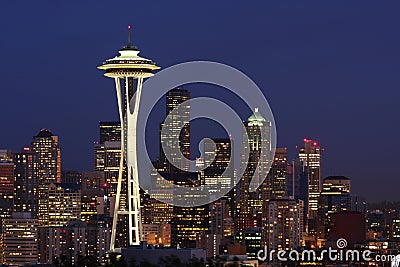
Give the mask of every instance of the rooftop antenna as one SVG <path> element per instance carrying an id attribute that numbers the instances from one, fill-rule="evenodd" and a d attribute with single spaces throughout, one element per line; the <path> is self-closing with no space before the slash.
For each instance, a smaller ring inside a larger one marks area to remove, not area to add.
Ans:
<path id="1" fill-rule="evenodd" d="M 128 25 L 128 43 L 127 47 L 130 47 L 131 45 L 131 25 Z"/>

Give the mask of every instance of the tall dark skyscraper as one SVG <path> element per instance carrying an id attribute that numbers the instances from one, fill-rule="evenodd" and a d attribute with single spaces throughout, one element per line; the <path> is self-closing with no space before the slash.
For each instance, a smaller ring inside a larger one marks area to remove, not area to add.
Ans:
<path id="1" fill-rule="evenodd" d="M 49 130 L 43 128 L 34 138 L 30 148 L 33 152 L 37 153 L 38 157 L 38 218 L 40 226 L 47 226 L 49 221 L 48 198 L 49 185 L 52 183 L 61 183 L 61 150 L 58 138 Z"/>
<path id="2" fill-rule="evenodd" d="M 121 139 L 121 127 L 120 122 L 116 121 L 111 121 L 113 122 L 99 122 L 100 134 L 100 143 L 103 144 L 107 141 L 120 141 Z"/>
<path id="3" fill-rule="evenodd" d="M 177 88 L 179 89 L 173 89 L 167 92 L 166 97 L 166 116 L 170 115 L 170 113 L 182 103 L 186 102 L 179 112 L 175 112 L 171 114 L 171 121 L 170 134 L 161 134 L 161 140 L 166 146 L 168 150 L 167 153 L 170 155 L 170 162 L 166 157 L 161 145 L 160 146 L 160 160 L 162 165 L 167 173 L 179 173 L 183 169 L 187 169 L 191 167 L 184 164 L 179 156 L 169 150 L 170 149 L 179 148 L 185 158 L 190 159 L 190 92 L 186 90 Z M 179 135 L 179 140 L 174 139 L 171 135 Z M 179 122 L 183 122 L 185 123 L 181 131 Z M 174 167 L 171 163 L 175 163 L 179 168 Z M 164 123 L 162 123 L 161 128 L 163 127 Z"/>
<path id="4" fill-rule="evenodd" d="M 117 191 L 118 179 L 121 155 L 121 127 L 120 122 L 116 121 L 112 122 L 99 122 L 99 134 L 100 142 L 96 142 L 94 145 L 94 171 L 102 175 L 103 178 L 106 185 L 105 189 L 107 198 L 106 199 L 105 220 L 108 220 L 114 216 L 114 208 Z M 119 214 L 118 218 L 116 243 L 117 247 L 127 247 L 127 235 L 125 234 L 127 230 L 127 222 L 126 215 Z M 126 211 L 128 207 L 127 204 L 127 181 L 126 162 L 124 162 L 125 167 L 123 172 L 121 192 L 119 206 L 119 211 Z"/>
<path id="5" fill-rule="evenodd" d="M 204 163 L 209 166 L 205 169 L 202 179 L 202 183 L 208 185 L 218 185 L 221 189 L 226 188 L 232 188 L 234 182 L 233 178 L 234 174 L 234 163 L 230 161 L 231 153 L 231 149 L 233 146 L 233 140 L 229 138 L 214 138 L 212 140 L 207 138 L 204 142 L 204 152 L 205 156 Z M 226 171 L 227 171 L 227 175 L 221 175 Z M 215 158 L 212 156 L 215 155 Z"/>
<path id="6" fill-rule="evenodd" d="M 209 230 L 209 205 L 202 205 L 204 206 L 192 207 L 183 207 L 173 206 L 173 216 L 171 224 L 171 242 L 172 246 L 188 248 L 194 248 L 196 245 L 196 238 L 198 234 L 203 233 Z M 190 179 L 189 175 L 182 174 L 178 174 L 178 177 L 175 178 L 175 184 L 182 186 L 198 186 L 201 184 L 194 179 Z"/>
<path id="7" fill-rule="evenodd" d="M 352 210 L 352 199 L 350 193 L 351 185 L 351 181 L 349 178 L 342 176 L 330 176 L 323 179 L 323 185 L 322 190 L 320 194 L 318 214 L 318 236 L 322 238 L 326 238 L 328 233 L 328 229 L 330 220 L 330 215 L 337 212 L 348 211 Z"/>
<path id="8" fill-rule="evenodd" d="M 307 217 L 307 225 L 308 233 L 315 234 L 317 226 L 316 222 L 318 210 L 318 203 L 322 187 L 321 172 L 321 156 L 322 150 L 318 143 L 312 140 L 304 139 L 304 146 L 300 147 L 298 156 L 303 165 L 306 169 L 307 176 L 308 192 L 306 203 Z"/>
<path id="9" fill-rule="evenodd" d="M 214 138 L 210 139 L 205 139 L 204 144 L 204 163 L 209 166 L 201 172 L 201 184 L 214 185 L 220 190 L 226 191 L 227 189 L 231 189 L 220 199 L 211 204 L 209 208 L 211 212 L 210 223 L 214 228 L 209 230 L 211 234 L 221 234 L 221 236 L 227 235 L 234 229 L 230 229 L 235 212 L 235 192 L 234 188 L 235 180 L 234 164 L 233 157 L 231 162 L 231 155 L 233 151 L 234 145 L 232 138 Z"/>
<path id="10" fill-rule="evenodd" d="M 165 121 L 161 125 L 160 141 L 165 144 L 165 152 L 160 144 L 160 161 L 156 164 L 158 170 L 166 179 L 171 181 L 175 184 L 182 186 L 199 186 L 200 182 L 196 173 L 189 173 L 184 170 L 189 170 L 189 166 L 184 162 L 183 163 L 180 156 L 171 149 L 180 149 L 181 153 L 186 159 L 190 159 L 190 92 L 179 88 L 168 91 L 166 95 L 166 116 L 170 116 L 171 120 L 170 130 L 168 134 L 164 134 L 162 131 Z M 187 247 L 195 247 L 197 234 L 202 233 L 208 230 L 208 205 L 197 207 L 180 207 L 174 206 L 171 222 L 171 242 L 172 246 Z M 179 112 L 173 110 L 184 103 Z M 150 203 L 157 204 L 158 201 L 150 201 Z M 181 131 L 181 122 L 185 123 Z M 180 138 L 173 138 L 174 135 Z M 169 154 L 169 159 L 165 156 Z M 166 212 L 166 216 L 170 215 Z"/>
<path id="11" fill-rule="evenodd" d="M 254 192 L 249 192 L 249 187 L 252 178 L 253 179 L 263 180 L 268 172 L 269 155 L 261 155 L 261 148 L 267 149 L 268 153 L 272 153 L 271 144 L 271 122 L 265 120 L 256 108 L 254 113 L 250 116 L 245 124 L 245 128 L 248 136 L 248 143 L 244 142 L 244 149 L 249 150 L 249 156 L 248 161 L 243 155 L 242 157 L 241 168 L 246 168 L 239 184 L 240 188 L 240 197 L 238 209 L 238 216 L 236 224 L 236 230 L 242 230 L 246 228 L 261 226 L 261 218 L 268 201 L 271 197 L 271 184 L 270 179 L 265 179 L 261 186 Z M 258 164 L 260 164 L 261 168 L 257 169 Z M 261 137 L 266 135 L 266 139 Z"/>
<path id="12" fill-rule="evenodd" d="M 14 198 L 14 212 L 26 212 L 30 213 L 32 219 L 37 219 L 38 215 L 38 184 L 39 176 L 38 178 L 39 163 L 38 154 L 32 151 L 29 147 L 24 147 L 21 153 L 14 153 L 15 175 Z"/>
<path id="13" fill-rule="evenodd" d="M 109 185 L 110 189 L 109 192 L 111 197 L 115 195 L 117 191 L 117 184 L 119 167 L 120 163 L 121 153 L 121 143 L 118 141 L 107 141 L 101 144 L 96 143 L 94 148 L 95 158 L 95 166 L 94 170 L 100 172 L 104 173 L 105 180 Z"/>
<path id="14" fill-rule="evenodd" d="M 271 198 L 275 199 L 284 198 L 286 195 L 287 173 L 287 148 L 276 148 L 274 159 L 269 173 L 269 179 L 271 180 L 272 192 Z"/>

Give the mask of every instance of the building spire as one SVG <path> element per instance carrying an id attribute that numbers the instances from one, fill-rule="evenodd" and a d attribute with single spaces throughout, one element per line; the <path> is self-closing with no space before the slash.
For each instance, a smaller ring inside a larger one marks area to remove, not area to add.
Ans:
<path id="1" fill-rule="evenodd" d="M 128 25 L 128 43 L 127 47 L 130 47 L 131 45 L 131 25 Z"/>

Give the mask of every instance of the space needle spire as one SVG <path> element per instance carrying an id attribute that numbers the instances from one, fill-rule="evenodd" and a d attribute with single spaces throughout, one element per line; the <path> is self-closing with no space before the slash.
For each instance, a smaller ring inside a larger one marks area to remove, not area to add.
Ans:
<path id="1" fill-rule="evenodd" d="M 115 79 L 115 84 L 121 127 L 121 156 L 119 169 L 117 189 L 112 228 L 110 247 L 110 251 L 115 251 L 116 229 L 119 215 L 126 215 L 128 222 L 128 246 L 139 245 L 142 238 L 142 230 L 140 216 L 140 200 L 138 170 L 137 155 L 137 135 L 136 131 L 143 80 L 154 75 L 152 72 L 160 68 L 151 60 L 139 56 L 140 51 L 136 47 L 131 45 L 131 26 L 128 26 L 128 45 L 119 51 L 120 55 L 107 60 L 98 68 L 105 71 L 104 76 Z M 127 172 L 128 176 L 127 181 L 127 193 L 126 208 L 120 207 L 121 191 L 123 180 L 124 162 L 126 162 Z M 133 111 L 130 107 L 133 106 Z"/>
<path id="2" fill-rule="evenodd" d="M 128 43 L 127 47 L 130 47 L 131 45 L 131 27 L 132 26 L 128 25 Z"/>

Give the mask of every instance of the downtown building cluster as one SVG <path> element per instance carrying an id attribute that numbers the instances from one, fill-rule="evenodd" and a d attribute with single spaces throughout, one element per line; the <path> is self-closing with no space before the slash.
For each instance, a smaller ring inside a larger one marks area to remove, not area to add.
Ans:
<path id="1" fill-rule="evenodd" d="M 246 266 L 258 266 L 257 252 L 265 246 L 277 250 L 288 250 L 306 248 L 318 249 L 328 245 L 334 246 L 337 239 L 345 238 L 350 246 L 381 250 L 398 251 L 400 242 L 400 223 L 399 208 L 369 209 L 364 201 L 351 193 L 351 180 L 343 176 L 329 176 L 323 179 L 321 161 L 323 150 L 316 141 L 304 139 L 302 145 L 297 148 L 297 157 L 289 161 L 287 148 L 272 149 L 270 139 L 261 136 L 271 136 L 271 122 L 264 119 L 256 108 L 244 123 L 249 142 L 245 144 L 236 144 L 231 137 L 206 139 L 203 144 L 204 158 L 196 158 L 197 172 L 186 172 L 179 155 L 170 155 L 169 160 L 161 148 L 159 158 L 153 162 L 155 170 L 149 177 L 158 187 L 150 195 L 140 191 L 142 243 L 155 248 L 203 249 L 210 262 L 235 262 L 239 260 Z M 5 264 L 75 264 L 84 258 L 102 264 L 106 264 L 106 253 L 109 249 L 121 154 L 121 126 L 119 122 L 99 122 L 99 141 L 94 144 L 94 167 L 91 172 L 61 171 L 61 149 L 58 137 L 48 130 L 41 130 L 33 139 L 30 145 L 15 154 L 9 150 L 0 150 L 0 184 L 1 210 L 0 261 Z M 191 158 L 190 143 L 190 92 L 183 89 L 173 89 L 166 94 L 166 116 L 181 103 L 187 103 L 173 120 L 187 122 L 181 131 L 177 123 L 175 131 L 179 131 L 179 141 L 160 131 L 160 140 L 170 148 L 178 148 L 187 159 Z M 169 189 L 173 184 L 192 187 L 211 184 L 230 189 L 228 193 L 218 200 L 206 205 L 195 207 L 175 207 L 159 200 L 172 198 Z M 118 217 L 116 247 L 123 248 L 128 247 L 127 228 L 127 218 L 123 215 Z M 118 210 L 123 212 L 127 207 L 127 175 L 125 167 Z M 249 158 L 242 157 L 238 165 L 230 161 L 232 151 L 243 148 L 249 150 Z M 264 179 L 267 172 L 267 177 L 255 191 L 250 190 L 251 179 Z M 274 154 L 272 160 L 261 153 L 262 147 Z M 237 167 L 243 169 L 243 177 L 237 177 Z"/>

